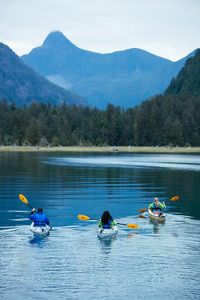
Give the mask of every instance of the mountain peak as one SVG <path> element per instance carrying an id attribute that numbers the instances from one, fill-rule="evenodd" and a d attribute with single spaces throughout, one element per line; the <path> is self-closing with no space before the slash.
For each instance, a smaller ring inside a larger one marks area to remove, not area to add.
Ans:
<path id="1" fill-rule="evenodd" d="M 43 46 L 55 46 L 53 47 L 58 46 L 56 47 L 63 46 L 61 47 L 66 46 L 76 47 L 73 43 L 64 36 L 62 32 L 58 31 L 54 31 L 52 32 L 48 35 L 44 41 Z"/>

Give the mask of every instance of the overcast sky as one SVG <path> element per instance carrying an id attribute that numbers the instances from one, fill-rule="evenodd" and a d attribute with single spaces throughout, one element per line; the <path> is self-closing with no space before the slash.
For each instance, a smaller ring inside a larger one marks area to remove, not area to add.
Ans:
<path id="1" fill-rule="evenodd" d="M 0 41 L 6 44 L 19 55 L 27 53 L 33 48 L 41 45 L 48 34 L 52 31 L 59 30 L 72 42 L 80 48 L 101 53 L 105 53 L 132 48 L 138 48 L 146 50 L 152 53 L 175 61 L 183 57 L 195 49 L 200 47 L 200 0 L 0 0 Z"/>

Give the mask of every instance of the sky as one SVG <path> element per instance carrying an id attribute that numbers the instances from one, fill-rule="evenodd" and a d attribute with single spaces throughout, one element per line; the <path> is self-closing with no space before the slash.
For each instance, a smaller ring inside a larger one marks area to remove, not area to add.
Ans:
<path id="1" fill-rule="evenodd" d="M 150 52 L 156 55 L 175 61 L 185 56 L 194 50 L 200 47 L 200 0 L 0 0 L 0 41 L 7 45 L 19 56 L 28 53 L 34 48 L 41 45 L 48 34 L 53 31 L 58 30 L 62 32 L 70 41 L 80 48 L 101 53 L 108 53 L 133 48 L 139 48 Z"/>

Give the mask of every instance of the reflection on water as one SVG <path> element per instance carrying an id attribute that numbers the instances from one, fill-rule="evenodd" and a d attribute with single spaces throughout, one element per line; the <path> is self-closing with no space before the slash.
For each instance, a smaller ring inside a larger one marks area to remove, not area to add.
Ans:
<path id="1" fill-rule="evenodd" d="M 32 244 L 34 244 L 38 246 L 43 247 L 43 246 L 46 241 L 48 237 L 49 236 L 43 236 L 45 237 L 34 235 L 29 239 L 29 243 Z"/>
<path id="2" fill-rule="evenodd" d="M 156 220 L 152 220 L 150 218 L 149 222 L 154 226 L 152 226 L 154 235 L 155 234 L 158 234 L 160 232 L 160 228 L 165 225 L 165 222 L 162 221 L 162 222 Z"/>
<path id="3" fill-rule="evenodd" d="M 23 193 L 28 199 L 31 205 L 37 208 L 42 206 L 51 220 L 53 226 L 64 226 L 73 224 L 77 224 L 77 214 L 86 214 L 95 218 L 99 218 L 103 210 L 109 209 L 114 217 L 118 218 L 129 215 L 138 214 L 138 210 L 147 206 L 154 196 L 160 197 L 161 201 L 166 200 L 172 196 L 179 194 L 182 201 L 174 203 L 168 203 L 168 210 L 174 212 L 199 218 L 200 214 L 200 207 L 198 201 L 200 190 L 199 184 L 200 172 L 184 168 L 182 169 L 171 169 L 171 165 L 177 161 L 177 165 L 195 165 L 199 167 L 199 155 L 134 155 L 105 154 L 101 155 L 81 154 L 73 155 L 59 154 L 25 153 L 0 153 L 0 226 L 4 226 L 29 224 L 28 218 L 29 208 L 18 200 L 18 194 Z M 168 168 L 154 168 L 152 164 L 156 164 L 156 157 L 159 163 L 163 161 Z M 137 162 L 148 162 L 152 165 L 149 167 L 137 167 Z M 72 165 L 68 164 L 68 161 L 79 159 L 80 164 Z M 124 164 L 124 161 L 132 162 L 131 166 Z M 87 160 L 87 164 L 85 166 L 80 162 Z M 111 167 L 109 163 L 113 164 L 115 160 L 115 167 Z M 57 161 L 61 160 L 62 164 Z M 100 163 L 104 160 L 104 164 Z"/>
<path id="4" fill-rule="evenodd" d="M 106 256 L 110 254 L 112 249 L 112 245 L 116 239 L 106 239 L 102 240 L 99 240 L 99 243 L 103 254 L 107 255 Z"/>
<path id="5" fill-rule="evenodd" d="M 21 299 L 68 299 L 72 300 L 87 299 L 150 299 L 170 299 L 195 300 L 200 298 L 199 278 L 200 260 L 200 228 L 199 224 L 200 214 L 199 200 L 200 188 L 199 155 L 132 155 L 110 154 L 97 155 L 85 154 L 74 154 L 10 153 L 0 153 L 0 263 L 1 267 L 0 278 L 0 298 L 4 300 Z M 77 214 L 85 214 L 93 218 L 99 218 L 105 209 L 109 209 L 115 219 L 122 223 L 135 223 L 141 227 L 133 231 L 124 226 L 119 226 L 119 232 L 115 240 L 100 241 L 97 237 L 97 221 L 84 222 L 77 219 Z M 28 218 L 29 208 L 18 199 L 19 192 L 26 195 L 31 205 L 37 208 L 42 206 L 50 219 L 53 229 L 47 237 L 42 238 L 34 237 L 30 231 Z M 143 218 L 138 217 L 139 209 L 146 208 L 154 196 L 158 196 L 162 202 L 177 194 L 181 195 L 181 200 L 177 202 L 168 201 L 166 223 L 152 223 L 145 213 Z M 160 284 L 155 290 L 155 284 Z"/>

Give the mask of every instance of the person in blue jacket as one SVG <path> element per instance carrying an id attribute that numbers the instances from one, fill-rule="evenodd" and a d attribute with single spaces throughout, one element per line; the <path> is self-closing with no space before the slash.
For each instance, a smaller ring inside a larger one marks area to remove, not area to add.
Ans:
<path id="1" fill-rule="evenodd" d="M 33 208 L 29 217 L 34 223 L 34 227 L 36 227 L 45 226 L 50 224 L 48 219 L 44 213 L 43 214 L 43 210 L 42 208 L 38 208 L 37 212 L 36 213 L 36 209 Z"/>

